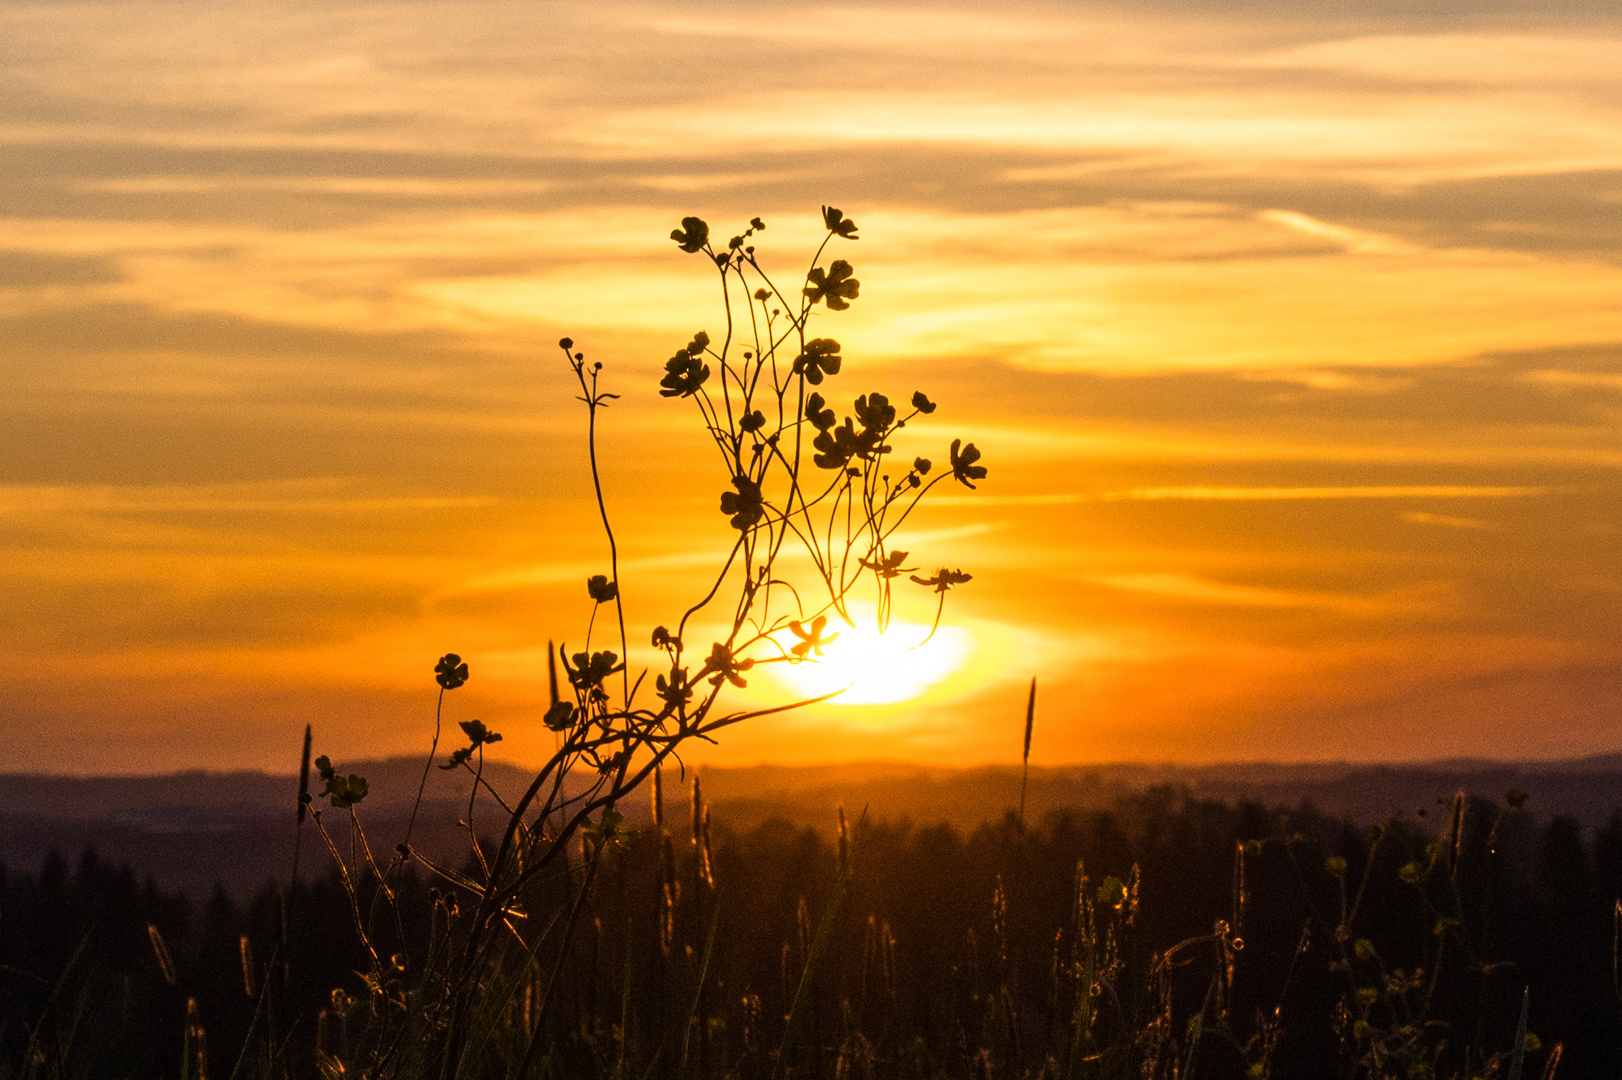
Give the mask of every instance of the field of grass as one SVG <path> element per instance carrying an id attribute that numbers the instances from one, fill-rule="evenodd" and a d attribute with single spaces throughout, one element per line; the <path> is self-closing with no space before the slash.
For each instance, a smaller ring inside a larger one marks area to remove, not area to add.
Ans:
<path id="1" fill-rule="evenodd" d="M 853 821 L 837 836 L 772 822 L 737 834 L 685 806 L 602 852 L 589 894 L 579 860 L 531 889 L 480 999 L 495 1001 L 448 1075 L 504 1077 L 1480 1077 L 1512 1075 L 1523 994 L 1531 988 L 1521 1076 L 1614 1076 L 1622 1055 L 1614 962 L 1616 896 L 1622 892 L 1622 820 L 1587 837 L 1574 823 L 1468 799 L 1437 810 L 1437 837 L 1410 816 L 1366 831 L 1315 813 L 1194 801 L 1163 787 L 1104 812 L 1052 815 L 1026 829 L 1013 816 L 966 834 L 941 826 Z M 434 1017 L 434 954 L 476 895 L 408 873 L 393 888 L 399 916 L 374 920 L 368 936 L 389 974 L 379 983 L 342 879 L 237 903 L 221 892 L 198 911 L 87 855 L 75 869 L 55 858 L 36 875 L 8 874 L 0 906 L 5 1011 L 0 1075 L 46 1077 L 427 1075 L 433 1063 L 398 1044 L 405 1012 L 418 1010 L 424 1048 L 451 1028 L 449 1016 Z M 376 899 L 376 879 L 352 881 L 363 922 Z M 573 935 L 525 933 L 576 915 Z"/>

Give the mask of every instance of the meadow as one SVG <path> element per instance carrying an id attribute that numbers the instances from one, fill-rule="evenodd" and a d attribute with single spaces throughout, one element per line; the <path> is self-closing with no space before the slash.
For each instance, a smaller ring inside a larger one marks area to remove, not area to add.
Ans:
<path id="1" fill-rule="evenodd" d="M 1025 827 L 1011 814 L 965 834 L 946 826 L 852 820 L 819 832 L 774 821 L 737 833 L 693 810 L 690 790 L 603 859 L 589 896 L 578 891 L 581 869 L 535 888 L 528 909 L 544 919 L 582 903 L 574 936 L 535 951 L 464 1075 L 512 1077 L 1372 1077 L 1613 1076 L 1622 1056 L 1614 961 L 1616 895 L 1622 892 L 1622 817 L 1597 831 L 1474 798 L 1438 809 L 1435 835 L 1411 815 L 1368 830 L 1315 812 L 1198 801 L 1160 787 L 1105 811 L 1053 815 Z M 374 987 L 346 885 L 336 870 L 316 884 L 191 905 L 88 853 L 74 867 L 55 857 L 37 874 L 8 874 L 0 900 L 0 963 L 4 964 L 3 1074 L 21 1077 L 315 1077 L 379 1073 L 380 1014 L 395 1006 L 391 986 Z M 475 894 L 411 873 L 394 885 L 404 937 L 374 943 L 417 964 Z M 1513 1050 L 1527 987 L 1526 1053 L 1517 1066 Z M 363 910 L 376 897 L 376 880 L 357 883 Z"/>
<path id="2" fill-rule="evenodd" d="M 856 222 L 824 206 L 825 233 L 803 276 L 778 283 L 755 256 L 761 218 L 724 242 L 699 217 L 683 218 L 670 240 L 719 274 L 722 323 L 696 332 L 666 360 L 658 393 L 695 413 L 715 452 L 717 505 L 729 539 L 707 591 L 644 637 L 627 629 L 620 551 L 599 469 L 598 418 L 620 398 L 607 373 L 568 337 L 558 343 L 586 410 L 587 453 L 606 559 L 583 583 L 592 611 L 577 647 L 549 647 L 550 704 L 539 718 L 557 746 L 521 793 L 499 792 L 484 777 L 485 755 L 504 735 L 447 707 L 475 666 L 452 652 L 437 662 L 435 732 L 402 836 L 367 836 L 368 779 L 315 752 L 305 729 L 288 883 L 242 904 L 220 891 L 200 912 L 88 854 L 73 872 L 59 856 L 37 874 L 6 879 L 0 922 L 7 1004 L 0 1053 L 5 1076 L 30 1077 L 774 1078 L 785 1077 L 1502 1077 L 1614 1075 L 1618 1059 L 1616 944 L 1622 887 L 1622 818 L 1590 838 L 1566 817 L 1534 824 L 1517 789 L 1490 803 L 1459 794 L 1428 818 L 1396 816 L 1367 830 L 1314 811 L 1200 801 L 1163 787 L 1104 811 L 1008 816 L 968 832 L 840 810 L 824 835 L 776 821 L 733 833 L 713 815 L 683 756 L 735 726 L 837 697 L 837 680 L 780 705 L 736 705 L 734 693 L 767 670 L 814 671 L 842 635 L 871 644 L 891 629 L 896 589 L 924 598 L 934 617 L 907 652 L 924 648 L 948 618 L 948 596 L 974 579 L 957 565 L 928 566 L 906 527 L 915 510 L 940 487 L 974 489 L 990 472 L 972 441 L 914 449 L 908 425 L 937 411 L 926 392 L 835 398 L 843 347 L 814 321 L 860 298 L 855 266 L 827 255 L 860 238 Z M 455 862 L 427 850 L 417 829 L 422 793 L 437 768 L 464 784 L 466 854 Z M 306 887 L 299 859 L 326 860 L 331 876 Z M 1033 679 L 1022 734 L 1027 764 L 1037 712 Z M 645 798 L 647 822 L 633 829 L 627 809 Z"/>

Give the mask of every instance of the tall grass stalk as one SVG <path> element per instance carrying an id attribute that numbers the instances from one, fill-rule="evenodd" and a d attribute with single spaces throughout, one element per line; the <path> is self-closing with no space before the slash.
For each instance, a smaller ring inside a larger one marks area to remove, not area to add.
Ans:
<path id="1" fill-rule="evenodd" d="M 1029 767 L 1029 761 L 1034 725 L 1037 684 L 1037 678 L 1033 676 L 1030 685 L 1025 719 L 1022 758 L 1022 776 L 1018 819 L 1022 827 L 1025 820 L 1025 809 Z"/>

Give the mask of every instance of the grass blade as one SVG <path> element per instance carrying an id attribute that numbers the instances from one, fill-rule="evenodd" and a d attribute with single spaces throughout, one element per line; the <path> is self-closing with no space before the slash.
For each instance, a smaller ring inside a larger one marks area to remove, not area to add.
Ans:
<path id="1" fill-rule="evenodd" d="M 1521 1080 L 1524 1060 L 1524 1053 L 1528 1026 L 1529 1006 L 1529 986 L 1523 992 L 1523 997 L 1519 1020 L 1507 1080 Z"/>
<path id="2" fill-rule="evenodd" d="M 709 964 L 711 960 L 718 923 L 719 903 L 717 902 L 713 907 L 705 948 L 701 962 L 697 988 L 695 992 L 693 1002 L 684 1025 L 682 1049 L 677 1075 L 681 1075 L 685 1070 L 688 1058 L 691 1034 L 701 1001 Z"/>
<path id="3" fill-rule="evenodd" d="M 797 1034 L 807 1008 L 812 984 L 832 938 L 851 880 L 851 863 L 847 863 L 835 883 L 807 957 L 805 966 L 785 1026 L 784 1034 L 771 1074 L 773 1080 L 780 1080 L 783 1073 L 783 1060 L 790 1047 L 795 1045 Z"/>
<path id="4" fill-rule="evenodd" d="M 269 1000 L 271 979 L 268 974 L 276 969 L 280 956 L 280 944 L 274 949 L 265 970 L 267 976 L 260 980 L 253 1013 L 241 1048 L 229 1076 L 229 1080 L 236 1080 L 243 1075 L 243 1070 L 254 1042 L 254 1038 L 265 1018 Z M 270 1038 L 268 1032 L 265 1037 L 268 1046 Z"/>

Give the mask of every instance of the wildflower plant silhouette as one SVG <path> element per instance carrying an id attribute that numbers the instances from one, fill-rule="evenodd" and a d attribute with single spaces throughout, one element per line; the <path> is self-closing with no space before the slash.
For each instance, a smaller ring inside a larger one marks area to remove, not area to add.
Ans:
<path id="1" fill-rule="evenodd" d="M 335 1076 L 357 1069 L 370 1076 L 477 1075 L 498 1061 L 524 1075 L 543 1050 L 542 1020 L 604 852 L 622 845 L 629 835 L 618 805 L 692 740 L 711 740 L 727 726 L 826 700 L 839 692 L 763 708 L 727 711 L 723 699 L 767 665 L 814 663 L 840 635 L 829 626 L 855 626 L 852 600 L 871 595 L 879 632 L 890 626 L 893 586 L 921 586 L 935 601 L 934 636 L 948 591 L 971 576 L 946 566 L 923 578 L 891 542 L 925 497 L 948 479 L 970 487 L 988 474 L 974 445 L 953 440 L 944 471 L 924 457 L 900 458 L 893 446 L 912 420 L 937 408 L 921 390 L 903 407 L 874 390 L 855 396 L 845 414 L 832 401 L 832 383 L 846 367 L 839 341 L 810 333 L 823 312 L 845 312 L 862 294 L 854 266 L 842 257 L 822 265 L 829 244 L 858 241 L 858 226 L 837 208 L 823 207 L 825 234 L 804 275 L 782 285 L 761 265 L 753 240 L 767 227 L 759 217 L 721 246 L 700 217 L 686 217 L 670 236 L 682 252 L 703 258 L 720 277 L 723 322 L 716 336 L 701 328 L 665 362 L 657 393 L 695 410 L 714 447 L 718 508 L 732 539 L 707 591 L 668 625 L 653 627 L 649 641 L 660 657 L 653 672 L 631 673 L 617 538 L 603 493 L 597 451 L 597 417 L 620 396 L 602 388 L 602 368 L 566 337 L 558 342 L 587 409 L 587 451 L 610 567 L 585 582 L 593 607 L 581 649 L 549 655 L 553 699 L 542 720 L 559 745 L 518 799 L 508 803 L 482 779 L 484 749 L 503 737 L 478 720 L 458 723 L 467 741 L 439 766 L 472 774 L 465 824 L 472 847 L 469 873 L 439 864 L 411 845 L 410 827 L 387 868 L 379 870 L 354 814 L 367 789 L 364 778 L 340 775 L 324 756 L 318 763 L 331 809 L 349 811 L 352 850 L 348 860 L 315 817 L 340 872 L 372 970 L 362 974 L 370 1006 L 341 1051 L 323 1051 L 323 1070 Z M 451 888 L 439 897 L 428 954 L 386 953 L 378 933 L 402 922 L 391 884 L 411 861 L 423 865 Z M 469 665 L 449 653 L 434 668 L 440 692 L 430 764 L 437 760 L 444 695 L 469 680 Z M 483 841 L 473 819 L 480 789 L 503 813 L 498 839 Z M 520 986 L 527 993 L 524 1024 L 504 1022 Z M 610 648 L 594 643 L 599 614 L 612 619 Z M 805 557 L 810 572 L 791 579 L 785 551 Z M 556 903 L 558 880 L 574 883 L 562 911 Z M 365 904 L 358 891 L 369 872 L 377 887 Z M 549 978 L 534 979 L 542 955 L 553 957 Z M 726 627 L 717 639 L 698 637 L 698 625 Z"/>

